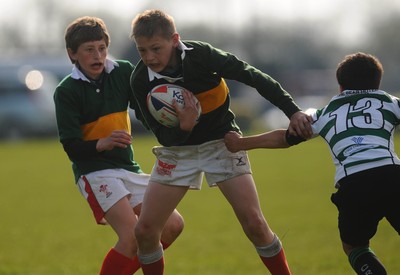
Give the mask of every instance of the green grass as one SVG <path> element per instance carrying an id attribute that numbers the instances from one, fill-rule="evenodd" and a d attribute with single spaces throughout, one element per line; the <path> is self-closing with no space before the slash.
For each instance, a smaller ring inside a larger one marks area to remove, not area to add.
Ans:
<path id="1" fill-rule="evenodd" d="M 75 187 L 69 161 L 56 140 L 13 143 L 0 143 L 1 168 L 0 229 L 0 275 L 80 275 L 97 274 L 103 258 L 116 239 L 110 227 L 96 225 L 88 206 Z M 282 240 L 293 274 L 318 275 L 353 274 L 341 249 L 336 223 L 337 215 L 336 210 L 329 200 L 330 194 L 334 192 L 333 183 L 334 168 L 327 147 L 320 138 L 289 149 L 250 151 L 250 157 L 262 207 L 269 224 Z M 202 191 L 190 191 L 178 207 L 185 219 L 185 230 L 176 242 L 166 252 L 166 274 L 177 275 L 257 275 L 266 273 L 254 249 L 243 233 L 229 206 L 217 188 L 210 188 L 204 183 Z M 382 221 L 378 233 L 372 241 L 372 247 L 387 267 L 389 274 L 396 274 L 400 269 L 398 254 L 400 239 L 386 221 Z M 136 157 L 146 172 L 150 171 L 154 159 L 150 152 L 155 139 L 139 136 L 135 142 Z M 395 141 L 400 145 L 400 140 Z"/>

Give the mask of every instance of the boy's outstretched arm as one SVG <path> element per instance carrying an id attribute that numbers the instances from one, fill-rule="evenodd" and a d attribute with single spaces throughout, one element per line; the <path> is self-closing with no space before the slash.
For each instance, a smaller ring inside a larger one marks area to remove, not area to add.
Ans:
<path id="1" fill-rule="evenodd" d="M 236 152 L 242 150 L 248 150 L 260 148 L 286 148 L 291 146 L 286 142 L 286 129 L 278 129 L 273 131 L 262 133 L 262 134 L 243 137 L 238 133 L 233 131 L 228 132 L 225 136 L 224 141 L 229 151 Z"/>

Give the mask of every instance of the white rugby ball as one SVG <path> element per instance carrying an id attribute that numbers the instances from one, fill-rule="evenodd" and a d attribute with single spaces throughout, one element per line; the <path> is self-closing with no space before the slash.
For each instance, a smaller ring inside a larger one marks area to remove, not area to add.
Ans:
<path id="1" fill-rule="evenodd" d="M 153 88 L 147 95 L 147 105 L 149 110 L 151 114 L 158 122 L 167 127 L 174 127 L 179 125 L 179 120 L 176 112 L 172 104 L 174 99 L 177 102 L 179 107 L 183 108 L 185 103 L 183 98 L 182 91 L 186 89 L 177 85 L 169 84 L 163 84 Z M 201 108 L 199 108 L 199 116 L 201 113 Z M 196 102 L 198 100 L 195 98 Z"/>

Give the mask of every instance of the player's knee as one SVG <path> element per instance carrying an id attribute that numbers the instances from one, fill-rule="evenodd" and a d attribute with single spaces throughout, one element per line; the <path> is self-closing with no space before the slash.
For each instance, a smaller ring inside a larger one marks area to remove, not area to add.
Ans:
<path id="1" fill-rule="evenodd" d="M 351 251 L 353 248 L 354 247 L 350 245 L 343 242 L 342 243 L 342 248 L 346 255 L 349 255 Z"/>
<path id="2" fill-rule="evenodd" d="M 342 242 L 342 246 L 343 250 L 348 257 L 352 251 L 357 248 L 364 247 L 369 247 L 369 243 L 368 242 L 362 245 L 358 245 L 356 246 L 348 244 L 349 243 Z"/>
<path id="3" fill-rule="evenodd" d="M 175 211 L 168 221 L 168 225 L 169 229 L 168 229 L 171 233 L 171 234 L 175 236 L 175 238 L 180 235 L 183 230 L 184 226 L 184 220 L 182 216 L 176 211 Z"/>
<path id="4" fill-rule="evenodd" d="M 135 236 L 138 241 L 147 240 L 147 239 L 151 239 L 156 235 L 155 232 L 154 228 L 153 228 L 142 223 L 138 223 L 135 228 L 134 233 Z"/>
<path id="5" fill-rule="evenodd" d="M 162 233 L 161 239 L 162 239 L 164 245 L 169 245 L 171 244 L 176 240 L 183 230 L 184 226 L 184 221 L 182 216 L 176 211 L 170 216 L 170 217 L 167 222 Z"/>
<path id="6" fill-rule="evenodd" d="M 242 225 L 245 231 L 252 236 L 263 235 L 265 234 L 266 228 L 268 228 L 268 226 L 265 220 L 262 216 L 256 215 L 249 219 L 243 224 Z"/>

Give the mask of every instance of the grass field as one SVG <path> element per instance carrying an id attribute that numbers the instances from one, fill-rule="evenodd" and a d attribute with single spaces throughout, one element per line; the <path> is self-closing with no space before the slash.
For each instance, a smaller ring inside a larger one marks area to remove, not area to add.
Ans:
<path id="1" fill-rule="evenodd" d="M 1 169 L 0 193 L 0 275 L 86 275 L 97 274 L 104 255 L 115 242 L 115 236 L 109 227 L 96 225 L 89 209 L 75 187 L 69 161 L 56 140 L 11 143 L 0 143 Z M 272 228 L 282 239 L 293 274 L 306 275 L 332 275 L 353 274 L 341 249 L 336 223 L 337 213 L 329 199 L 332 192 L 334 168 L 325 144 L 320 138 L 289 149 L 251 151 L 250 155 L 254 174 L 264 214 Z M 257 275 L 266 273 L 253 247 L 244 235 L 229 206 L 218 190 L 204 184 L 202 191 L 190 191 L 178 207 L 185 219 L 185 230 L 175 244 L 166 251 L 166 275 Z M 400 239 L 384 219 L 381 223 L 378 233 L 372 242 L 372 247 L 387 267 L 389 274 L 400 274 L 400 264 L 399 257 Z M 155 142 L 153 138 L 139 137 L 135 142 L 136 157 L 146 172 L 150 171 L 154 159 L 149 150 Z"/>

